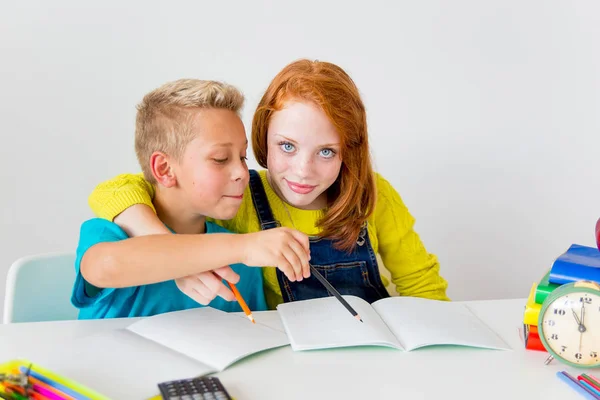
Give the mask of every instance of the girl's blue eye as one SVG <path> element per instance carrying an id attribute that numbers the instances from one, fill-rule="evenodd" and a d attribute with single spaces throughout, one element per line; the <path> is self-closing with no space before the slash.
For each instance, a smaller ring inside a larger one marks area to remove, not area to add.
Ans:
<path id="1" fill-rule="evenodd" d="M 331 149 L 322 149 L 320 152 L 321 156 L 325 158 L 332 158 L 335 154 L 335 152 Z"/>
<path id="2" fill-rule="evenodd" d="M 280 144 L 282 150 L 287 153 L 294 151 L 295 147 L 294 145 L 288 142 L 285 142 Z"/>

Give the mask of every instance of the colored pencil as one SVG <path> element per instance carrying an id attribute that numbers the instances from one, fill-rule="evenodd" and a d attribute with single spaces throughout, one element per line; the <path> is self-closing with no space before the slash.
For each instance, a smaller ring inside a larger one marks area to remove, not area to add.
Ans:
<path id="1" fill-rule="evenodd" d="M 251 322 L 255 324 L 255 320 L 251 311 L 247 305 L 241 294 L 237 288 L 234 284 L 228 281 L 228 283 L 233 293 L 245 314 Z"/>

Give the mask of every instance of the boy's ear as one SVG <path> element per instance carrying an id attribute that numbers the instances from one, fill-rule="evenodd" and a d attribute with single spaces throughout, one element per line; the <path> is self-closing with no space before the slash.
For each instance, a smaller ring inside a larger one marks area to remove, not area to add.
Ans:
<path id="1" fill-rule="evenodd" d="M 174 169 L 171 160 L 169 156 L 159 151 L 156 151 L 151 155 L 150 160 L 150 167 L 153 175 L 156 180 L 160 185 L 168 188 L 172 187 L 176 185 L 177 181 Z"/>

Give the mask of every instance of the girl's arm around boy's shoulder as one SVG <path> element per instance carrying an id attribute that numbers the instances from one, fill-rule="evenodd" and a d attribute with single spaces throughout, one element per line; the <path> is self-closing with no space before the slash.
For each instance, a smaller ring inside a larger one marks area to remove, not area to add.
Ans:
<path id="1" fill-rule="evenodd" d="M 155 193 L 153 185 L 144 179 L 143 174 L 132 174 L 131 173 L 118 175 L 97 185 L 88 198 L 88 203 L 93 212 L 97 217 L 113 221 L 115 217 L 128 208 L 136 204 L 143 204 L 154 210 L 152 200 Z"/>
<path id="2" fill-rule="evenodd" d="M 415 219 L 410 213 L 399 194 L 386 179 L 376 173 L 377 201 L 374 214 L 375 228 L 377 233 L 378 251 L 386 268 L 390 271 L 392 280 L 399 295 L 406 296 L 421 297 L 440 300 L 449 300 L 446 294 L 447 282 L 439 273 L 440 267 L 437 257 L 433 254 L 428 253 L 418 234 L 414 230 Z"/>

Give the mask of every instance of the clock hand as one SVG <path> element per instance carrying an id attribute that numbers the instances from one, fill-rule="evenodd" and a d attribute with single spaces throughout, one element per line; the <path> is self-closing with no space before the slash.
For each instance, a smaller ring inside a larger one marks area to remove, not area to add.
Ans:
<path id="1" fill-rule="evenodd" d="M 585 310 L 585 303 L 586 302 L 582 301 L 581 314 L 580 318 L 579 327 L 578 329 L 580 333 L 579 348 L 579 354 L 580 352 L 581 354 L 583 333 L 586 331 L 586 327 L 584 326 Z"/>
<path id="2" fill-rule="evenodd" d="M 580 320 L 579 331 L 583 333 L 584 332 L 586 331 L 586 328 L 584 324 L 585 312 L 585 301 L 582 301 L 581 314 Z"/>
<path id="3" fill-rule="evenodd" d="M 580 325 L 579 330 L 580 334 L 579 343 L 579 353 L 581 353 L 582 349 L 582 343 L 583 333 L 585 330 L 585 329 L 583 330 L 581 329 L 582 325 Z"/>
<path id="4" fill-rule="evenodd" d="M 581 322 L 577 314 L 573 308 L 571 308 L 571 310 L 576 321 L 578 325 L 578 329 L 581 324 Z"/>

